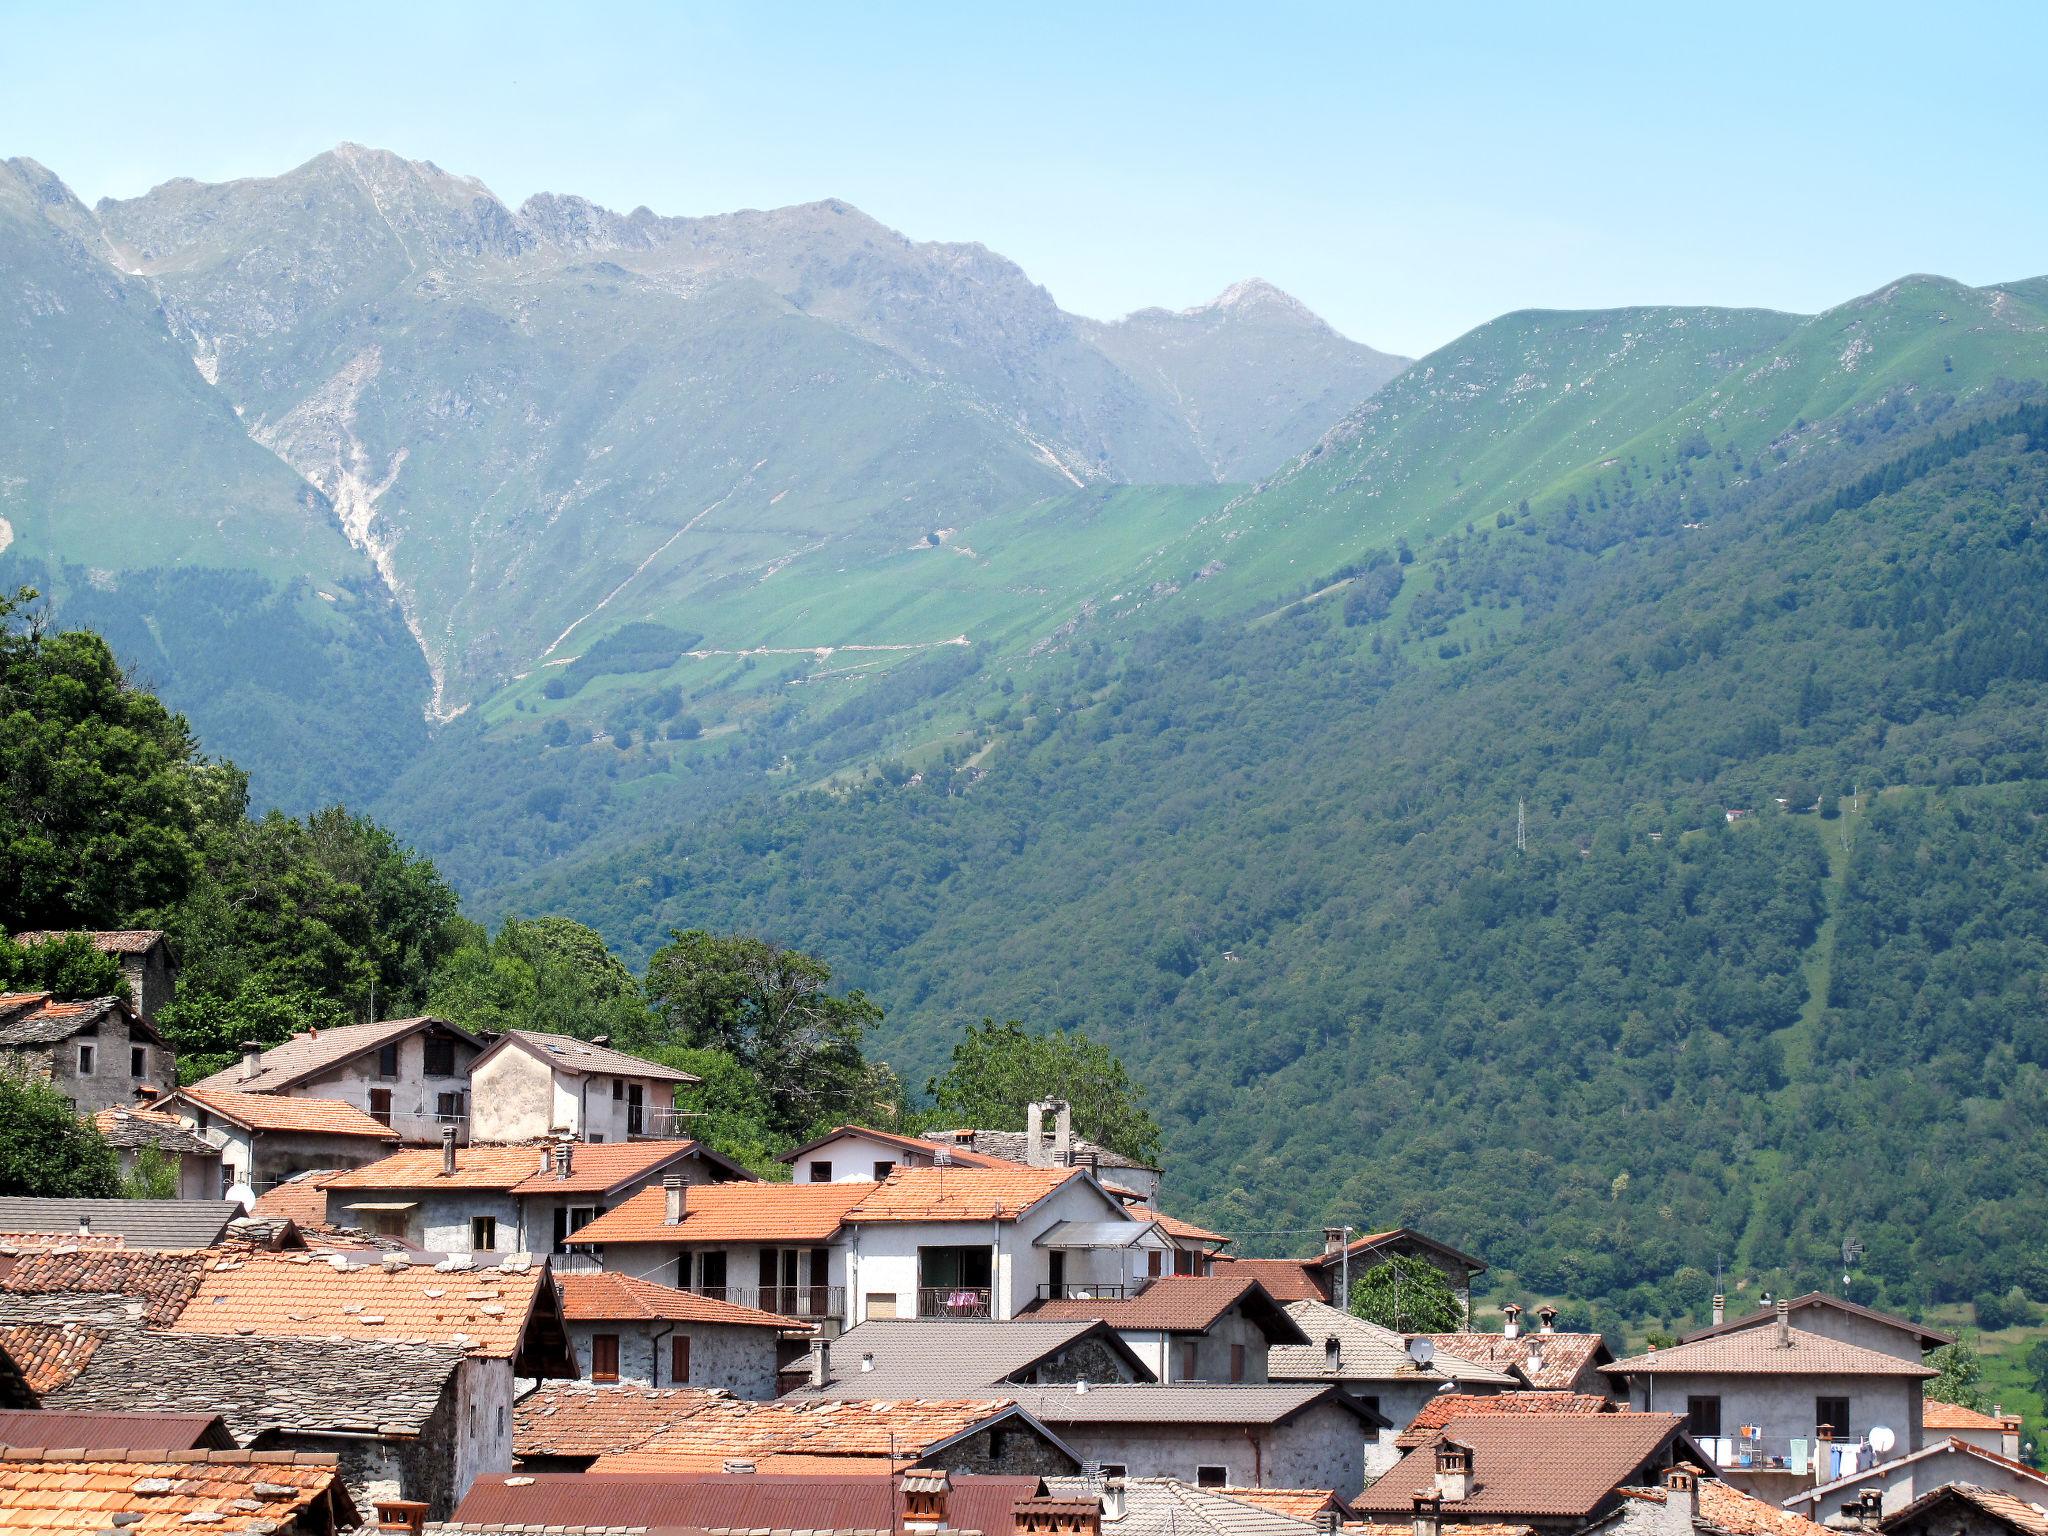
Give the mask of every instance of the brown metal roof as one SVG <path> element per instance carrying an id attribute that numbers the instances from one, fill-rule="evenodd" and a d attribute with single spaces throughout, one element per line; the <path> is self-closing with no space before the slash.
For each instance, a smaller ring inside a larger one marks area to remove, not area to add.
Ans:
<path id="1" fill-rule="evenodd" d="M 1677 1414 L 1617 1412 L 1603 1415 L 1539 1414 L 1463 1418 L 1446 1425 L 1445 1435 L 1472 1450 L 1471 1495 L 1444 1507 L 1454 1517 L 1586 1517 L 1603 1508 L 1623 1486 L 1651 1480 L 1640 1474 L 1680 1437 L 1684 1420 Z M 1411 1515 L 1415 1495 L 1434 1492 L 1436 1453 L 1433 1444 L 1412 1450 L 1352 1502 L 1366 1515 Z"/>
<path id="2" fill-rule="evenodd" d="M 40 1409 L 30 1411 L 0 1412 L 0 1446 L 81 1450 L 180 1451 L 206 1449 L 231 1450 L 237 1447 L 219 1413 L 76 1411 Z"/>
<path id="3" fill-rule="evenodd" d="M 487 1475 L 477 1480 L 456 1511 L 456 1521 L 467 1524 L 524 1525 L 634 1525 L 747 1530 L 901 1530 L 905 1510 L 899 1477 L 806 1475 L 687 1473 L 538 1473 L 522 1476 Z M 954 1474 L 949 1481 L 947 1525 L 955 1530 L 1008 1534 L 1017 1502 L 1037 1495 L 1042 1484 L 1037 1477 Z"/>

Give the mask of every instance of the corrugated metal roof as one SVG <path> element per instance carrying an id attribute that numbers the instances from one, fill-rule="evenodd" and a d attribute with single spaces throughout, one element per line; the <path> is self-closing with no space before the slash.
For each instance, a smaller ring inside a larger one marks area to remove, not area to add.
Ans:
<path id="1" fill-rule="evenodd" d="M 618 1525 L 754 1530 L 900 1530 L 905 1507 L 898 1479 L 886 1476 L 845 1477 L 699 1473 L 540 1473 L 521 1475 L 490 1474 L 476 1480 L 454 1515 L 465 1524 Z M 949 1527 L 1007 1536 L 1015 1503 L 1039 1492 L 1038 1477 L 955 1474 L 947 1494 Z"/>
<path id="2" fill-rule="evenodd" d="M 156 1251 L 187 1251 L 213 1246 L 223 1238 L 229 1222 L 241 1214 L 239 1205 L 229 1201 L 209 1201 L 0 1197 L 0 1233 L 77 1233 L 81 1216 L 85 1218 L 93 1235 L 119 1236 L 128 1248 Z"/>
<path id="3" fill-rule="evenodd" d="M 73 1411 L 43 1409 L 0 1413 L 0 1446 L 48 1449 L 164 1451 L 235 1448 L 235 1442 L 218 1413 L 194 1412 Z"/>

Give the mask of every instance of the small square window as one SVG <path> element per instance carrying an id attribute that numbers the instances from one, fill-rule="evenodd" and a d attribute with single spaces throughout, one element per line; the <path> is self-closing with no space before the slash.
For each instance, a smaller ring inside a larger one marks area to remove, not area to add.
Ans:
<path id="1" fill-rule="evenodd" d="M 887 1179 L 895 1169 L 896 1164 L 891 1160 L 877 1160 L 874 1164 L 874 1178 L 878 1181 Z"/>
<path id="2" fill-rule="evenodd" d="M 1200 1465 L 1197 1469 L 1197 1487 L 1218 1488 L 1228 1486 L 1228 1471 L 1226 1467 L 1215 1465 Z"/>
<path id="3" fill-rule="evenodd" d="M 1829 1428 L 1834 1439 L 1841 1440 L 1852 1438 L 1850 1400 L 1845 1397 L 1817 1397 L 1815 1413 L 1816 1432 L 1822 1426 Z"/>
<path id="4" fill-rule="evenodd" d="M 833 1164 L 828 1160 L 812 1160 L 809 1165 L 809 1183 L 828 1183 L 832 1181 Z"/>

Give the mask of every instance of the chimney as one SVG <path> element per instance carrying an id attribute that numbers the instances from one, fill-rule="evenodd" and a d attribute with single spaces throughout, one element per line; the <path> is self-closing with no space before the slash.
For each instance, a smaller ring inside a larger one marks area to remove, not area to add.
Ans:
<path id="1" fill-rule="evenodd" d="M 809 1385 L 813 1388 L 824 1388 L 829 1382 L 829 1345 L 826 1339 L 821 1335 L 812 1340 L 808 1360 L 808 1373 Z"/>
<path id="2" fill-rule="evenodd" d="M 1472 1472 L 1472 1448 L 1445 1437 L 1437 1443 L 1436 1454 L 1435 1494 L 1441 1501 L 1453 1503 L 1462 1502 L 1470 1496 Z"/>
<path id="3" fill-rule="evenodd" d="M 1535 1378 L 1541 1374 L 1545 1368 L 1544 1335 L 1540 1333 L 1529 1338 L 1525 1361 L 1525 1373 L 1535 1386 Z"/>
<path id="4" fill-rule="evenodd" d="M 1678 1463 L 1667 1469 L 1662 1480 L 1665 1495 L 1664 1528 L 1672 1536 L 1693 1536 L 1695 1512 L 1697 1503 L 1697 1469 L 1686 1463 Z"/>
<path id="5" fill-rule="evenodd" d="M 556 1178 L 566 1180 L 572 1172 L 573 1160 L 573 1140 L 566 1133 L 558 1141 L 554 1150 L 554 1169 Z"/>
<path id="6" fill-rule="evenodd" d="M 423 1531 L 429 1506 L 422 1501 L 394 1499 L 375 1501 L 375 1530 L 385 1533 L 405 1532 L 417 1536 Z"/>
<path id="7" fill-rule="evenodd" d="M 1441 1536 L 1442 1524 L 1441 1517 L 1443 1499 L 1438 1495 L 1417 1493 L 1413 1499 L 1412 1536 Z"/>
<path id="8" fill-rule="evenodd" d="M 1557 1309 L 1546 1304 L 1538 1308 L 1538 1316 L 1540 1324 L 1540 1332 L 1547 1335 L 1555 1333 L 1555 1323 L 1557 1315 Z"/>
<path id="9" fill-rule="evenodd" d="M 611 1044 L 611 1038 L 609 1034 L 600 1034 L 591 1038 L 590 1045 L 602 1048 L 608 1048 Z"/>
<path id="10" fill-rule="evenodd" d="M 1712 1298 L 1711 1322 L 1713 1326 L 1720 1326 L 1725 1322 L 1726 1304 L 1725 1294 L 1717 1293 Z"/>
<path id="11" fill-rule="evenodd" d="M 1334 1507 L 1327 1506 L 1317 1511 L 1313 1517 L 1314 1527 L 1319 1536 L 1336 1536 L 1340 1524 L 1338 1511 Z"/>
<path id="12" fill-rule="evenodd" d="M 1789 1348 L 1791 1344 L 1789 1333 L 1789 1310 L 1787 1301 L 1781 1298 L 1776 1302 L 1775 1317 L 1775 1343 L 1778 1348 Z"/>
<path id="13" fill-rule="evenodd" d="M 1520 1333 L 1520 1324 L 1519 1320 L 1522 1310 L 1519 1304 L 1510 1302 L 1501 1308 L 1504 1319 L 1503 1336 L 1509 1339 L 1517 1338 Z"/>
<path id="14" fill-rule="evenodd" d="M 1026 1163 L 1031 1166 L 1046 1166 L 1046 1159 L 1044 1144 L 1044 1104 L 1035 1100 L 1027 1104 Z"/>
<path id="15" fill-rule="evenodd" d="M 1325 1366 L 1328 1371 L 1335 1372 L 1341 1368 L 1341 1342 L 1339 1336 L 1330 1333 L 1324 1339 Z"/>
<path id="16" fill-rule="evenodd" d="M 1866 1530 L 1876 1530 L 1882 1519 L 1882 1488 L 1873 1486 L 1859 1488 L 1854 1514 L 1857 1525 Z"/>
<path id="17" fill-rule="evenodd" d="M 256 1079 L 260 1070 L 260 1059 L 264 1048 L 260 1042 L 245 1041 L 240 1044 L 241 1059 L 239 1079 L 245 1082 Z"/>
<path id="18" fill-rule="evenodd" d="M 1056 1112 L 1056 1126 L 1052 1162 L 1053 1166 L 1068 1167 L 1073 1166 L 1073 1140 L 1071 1108 L 1067 1100 L 1054 1100 L 1052 1106 Z"/>
<path id="19" fill-rule="evenodd" d="M 1120 1522 L 1125 1518 L 1127 1503 L 1125 1480 L 1121 1477 L 1113 1477 L 1106 1480 L 1101 1497 L 1102 1517 L 1105 1522 Z"/>
<path id="20" fill-rule="evenodd" d="M 859 1368 L 864 1373 L 871 1373 L 874 1368 L 874 1356 L 872 1351 L 862 1351 Z"/>
<path id="21" fill-rule="evenodd" d="M 945 1530 L 948 1525 L 950 1478 L 947 1470 L 932 1468 L 912 1468 L 904 1473 L 901 1480 L 903 1503 L 902 1530 L 907 1533 L 931 1533 Z"/>
<path id="22" fill-rule="evenodd" d="M 2001 1438 L 2001 1453 L 2009 1460 L 2019 1460 L 2021 1455 L 2022 1418 L 2019 1414 L 2005 1415 L 2001 1406 L 1994 1404 L 1993 1414 L 2000 1420 Z"/>
<path id="23" fill-rule="evenodd" d="M 83 1237 L 90 1236 L 90 1216 L 82 1211 L 77 1217 L 77 1235 Z"/>
<path id="24" fill-rule="evenodd" d="M 1325 1227 L 1323 1231 L 1324 1256 L 1329 1257 L 1341 1253 L 1345 1245 L 1345 1229 Z"/>
<path id="25" fill-rule="evenodd" d="M 441 1129 L 442 1166 L 441 1172 L 444 1177 L 451 1177 L 457 1172 L 456 1143 L 456 1128 L 450 1124 Z"/>
<path id="26" fill-rule="evenodd" d="M 686 1209 L 685 1185 L 679 1174 L 669 1174 L 663 1178 L 664 1206 L 663 1224 L 672 1226 L 681 1223 Z"/>

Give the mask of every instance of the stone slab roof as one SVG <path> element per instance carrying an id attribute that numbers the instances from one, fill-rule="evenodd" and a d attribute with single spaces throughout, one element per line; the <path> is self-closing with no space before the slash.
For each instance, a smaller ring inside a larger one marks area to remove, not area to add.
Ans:
<path id="1" fill-rule="evenodd" d="M 111 1146 L 126 1150 L 155 1149 L 171 1155 L 217 1156 L 220 1151 L 197 1135 L 174 1116 L 150 1109 L 115 1107 L 99 1111 L 93 1118 L 94 1126 Z"/>
<path id="2" fill-rule="evenodd" d="M 61 1043 L 114 1013 L 133 1019 L 132 1011 L 113 996 L 83 1001 L 55 1001 L 50 993 L 0 994 L 0 1048 L 31 1047 Z"/>

